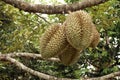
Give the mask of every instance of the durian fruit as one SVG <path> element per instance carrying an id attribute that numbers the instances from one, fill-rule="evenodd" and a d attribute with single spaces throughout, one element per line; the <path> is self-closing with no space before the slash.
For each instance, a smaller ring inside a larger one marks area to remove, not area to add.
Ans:
<path id="1" fill-rule="evenodd" d="M 90 47 L 95 48 L 98 44 L 100 40 L 100 35 L 96 28 L 96 27 L 93 23 L 92 32 L 93 30 L 92 34 L 93 33 L 92 43 L 91 41 Z"/>
<path id="2" fill-rule="evenodd" d="M 65 66 L 71 65 L 75 63 L 79 60 L 80 56 L 80 51 L 79 51 L 71 46 L 72 45 L 68 44 L 65 49 L 60 53 L 63 53 L 59 55 L 59 58 L 62 64 L 67 65 Z"/>
<path id="3" fill-rule="evenodd" d="M 68 15 L 63 25 L 65 26 L 65 31 L 68 42 L 75 48 L 80 51 L 86 48 L 91 44 L 92 36 L 92 29 L 93 25 L 91 17 L 87 12 L 81 10 L 79 11 L 73 12 Z"/>
<path id="4" fill-rule="evenodd" d="M 65 48 L 68 43 L 66 40 L 66 37 L 64 33 L 65 32 L 63 26 L 57 24 L 53 24 L 55 25 L 49 26 L 51 27 L 47 30 L 46 31 L 42 36 L 40 40 L 40 52 L 43 58 L 47 58 L 54 57 L 60 54 L 63 49 Z"/>

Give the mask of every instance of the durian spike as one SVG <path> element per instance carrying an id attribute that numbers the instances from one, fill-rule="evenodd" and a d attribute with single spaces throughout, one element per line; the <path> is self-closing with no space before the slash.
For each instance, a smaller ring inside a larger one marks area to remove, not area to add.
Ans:
<path id="1" fill-rule="evenodd" d="M 68 44 L 64 50 L 63 49 L 62 54 L 59 55 L 59 58 L 62 64 L 67 65 L 65 66 L 71 65 L 75 63 L 79 60 L 81 54 L 80 51 L 77 50 L 70 45 Z"/>
<path id="2" fill-rule="evenodd" d="M 90 47 L 95 48 L 98 44 L 100 40 L 100 35 L 96 28 L 97 27 L 93 24 L 92 30 L 93 32 L 93 37 L 92 41 L 90 45 Z"/>
<path id="3" fill-rule="evenodd" d="M 92 40 L 92 25 L 93 27 L 92 23 L 93 25 L 91 17 L 87 12 L 81 10 L 79 11 L 73 12 L 68 15 L 64 23 L 66 36 L 69 43 L 75 48 L 80 51 L 81 50 L 82 50 L 88 47 L 90 44 Z"/>
<path id="4" fill-rule="evenodd" d="M 63 26 L 56 24 L 54 25 L 53 25 L 45 32 L 41 38 L 40 43 L 40 52 L 43 58 L 47 58 L 54 57 L 60 54 L 61 50 L 63 50 L 66 46 L 68 43 L 66 39 L 66 37 L 64 33 L 65 32 Z"/>

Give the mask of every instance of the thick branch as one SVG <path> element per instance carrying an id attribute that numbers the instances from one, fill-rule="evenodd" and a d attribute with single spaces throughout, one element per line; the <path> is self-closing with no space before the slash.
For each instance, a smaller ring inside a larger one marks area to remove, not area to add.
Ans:
<path id="1" fill-rule="evenodd" d="M 22 10 L 29 12 L 37 13 L 38 11 L 38 13 L 53 14 L 57 14 L 68 13 L 70 11 L 75 11 L 89 7 L 97 5 L 105 2 L 109 0 L 84 0 L 81 2 L 76 2 L 72 4 L 68 4 L 56 5 L 47 5 L 37 4 L 33 4 L 25 2 L 24 2 L 21 0 L 1 0 L 16 7 Z"/>
<path id="2" fill-rule="evenodd" d="M 45 74 L 34 70 L 26 66 L 14 59 L 10 57 L 6 57 L 6 61 L 7 60 L 13 63 L 14 64 L 19 68 L 27 72 L 32 73 L 30 74 L 40 77 L 38 78 L 42 78 L 48 80 L 73 80 L 71 79 L 63 78 L 59 78 Z"/>

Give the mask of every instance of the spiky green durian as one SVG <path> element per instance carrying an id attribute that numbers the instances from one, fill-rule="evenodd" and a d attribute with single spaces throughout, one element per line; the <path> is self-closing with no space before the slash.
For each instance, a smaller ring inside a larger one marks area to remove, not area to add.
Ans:
<path id="1" fill-rule="evenodd" d="M 54 25 L 53 25 L 47 30 L 46 31 L 42 36 L 40 40 L 40 52 L 43 58 L 48 58 L 53 57 L 60 54 L 61 50 L 63 50 L 66 46 L 68 44 L 66 40 L 66 37 L 64 33 L 64 29 L 63 26 L 56 24 Z"/>
<path id="2" fill-rule="evenodd" d="M 67 65 L 71 65 L 75 63 L 79 60 L 80 55 L 80 51 L 79 51 L 71 46 L 72 45 L 68 44 L 65 49 L 60 53 L 63 53 L 59 55 L 59 58 L 62 64 Z"/>
<path id="3" fill-rule="evenodd" d="M 100 35 L 96 28 L 97 27 L 93 24 L 92 30 L 93 36 L 92 41 L 90 45 L 90 47 L 95 48 L 98 44 L 100 40 Z"/>
<path id="4" fill-rule="evenodd" d="M 87 12 L 81 10 L 79 11 L 73 12 L 68 15 L 64 23 L 66 35 L 68 41 L 72 46 L 78 50 L 82 50 L 86 48 L 90 45 L 92 38 L 92 25 L 93 27 L 92 23 L 93 25 L 91 17 Z"/>

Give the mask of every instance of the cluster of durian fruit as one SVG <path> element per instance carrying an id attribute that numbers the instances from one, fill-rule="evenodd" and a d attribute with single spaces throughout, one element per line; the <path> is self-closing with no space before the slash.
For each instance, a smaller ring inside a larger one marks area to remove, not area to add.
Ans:
<path id="1" fill-rule="evenodd" d="M 93 22 L 92 21 L 91 16 L 86 12 L 82 10 L 79 11 L 73 12 L 72 12 L 67 16 L 65 21 L 62 25 L 56 24 L 50 26 L 45 32 L 42 36 L 40 40 L 40 52 L 43 58 L 45 58 L 58 57 L 63 64 L 66 65 L 71 65 L 75 63 L 79 60 L 81 53 L 83 50 L 89 47 L 95 48 L 98 44 L 99 42 L 100 36 Z"/>

